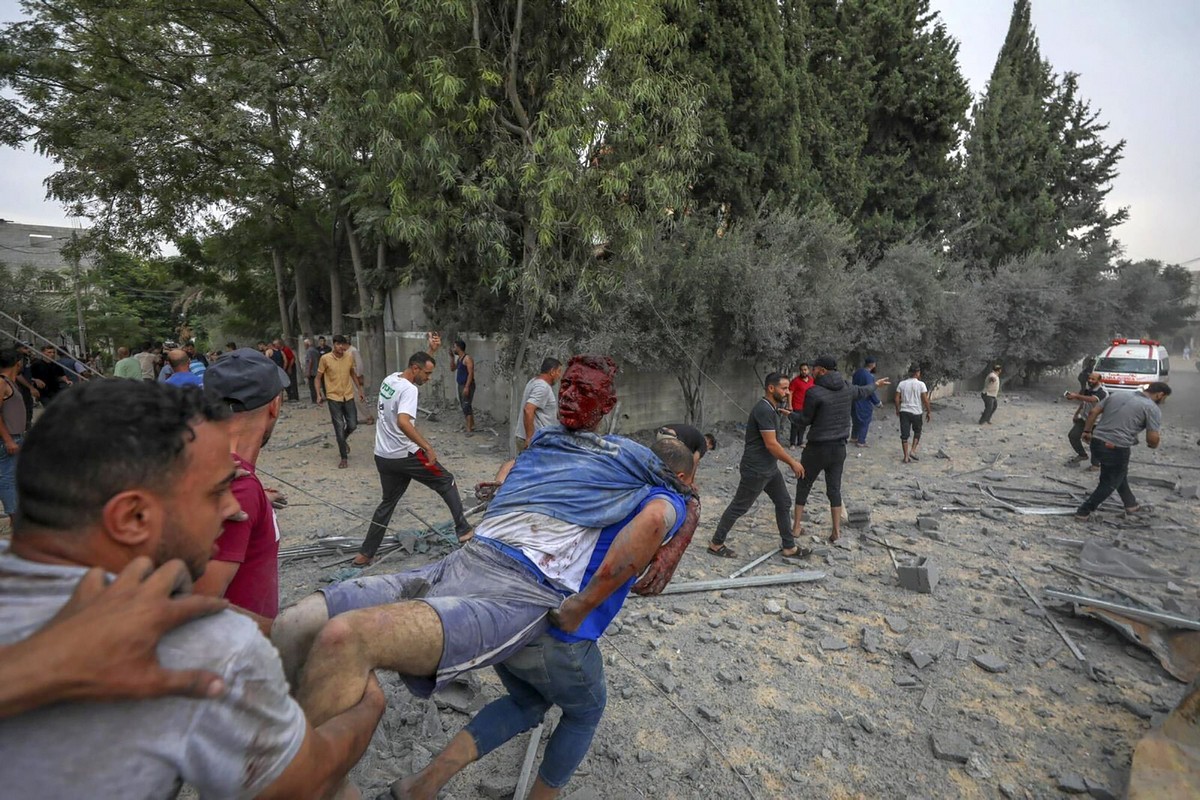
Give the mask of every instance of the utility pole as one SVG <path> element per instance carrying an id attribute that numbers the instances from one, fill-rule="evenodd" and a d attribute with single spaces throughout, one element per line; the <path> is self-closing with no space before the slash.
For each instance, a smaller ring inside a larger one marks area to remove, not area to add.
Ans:
<path id="1" fill-rule="evenodd" d="M 75 300 L 76 304 L 79 345 L 81 358 L 86 358 L 87 352 L 86 329 L 82 307 L 81 272 L 80 257 L 77 246 L 77 233 L 72 231 L 71 256 L 73 267 Z"/>

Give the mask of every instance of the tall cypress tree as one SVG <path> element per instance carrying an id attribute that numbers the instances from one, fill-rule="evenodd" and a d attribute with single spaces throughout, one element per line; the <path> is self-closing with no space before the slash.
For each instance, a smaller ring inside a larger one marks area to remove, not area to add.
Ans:
<path id="1" fill-rule="evenodd" d="M 1030 17 L 1030 0 L 1015 0 L 1009 29 L 984 95 L 975 106 L 970 134 L 967 140 L 963 181 L 959 195 L 961 220 L 969 230 L 956 243 L 961 254 L 973 262 L 995 268 L 1003 259 L 1037 250 L 1050 250 L 1058 244 L 1057 205 L 1048 177 L 1061 174 L 1060 154 L 1050 107 L 1055 88 L 1049 64 L 1042 58 Z"/>
<path id="2" fill-rule="evenodd" d="M 948 224 L 950 209 L 947 201 L 955 174 L 952 158 L 965 128 L 971 94 L 957 64 L 958 45 L 929 7 L 929 0 L 847 0 L 843 4 L 843 36 L 856 38 L 871 69 L 868 77 L 865 115 L 866 135 L 860 156 L 866 191 L 855 219 L 862 248 L 882 251 L 887 246 L 915 235 L 936 236 Z"/>
<path id="3" fill-rule="evenodd" d="M 705 93 L 701 130 L 708 143 L 708 160 L 694 184 L 693 194 L 700 206 L 723 207 L 735 217 L 750 214 L 769 194 L 790 201 L 801 171 L 795 83 L 785 64 L 783 32 L 778 4 L 749 0 L 716 0 L 682 9 L 683 27 L 690 32 L 688 46 L 677 54 L 676 68 L 691 76 Z"/>

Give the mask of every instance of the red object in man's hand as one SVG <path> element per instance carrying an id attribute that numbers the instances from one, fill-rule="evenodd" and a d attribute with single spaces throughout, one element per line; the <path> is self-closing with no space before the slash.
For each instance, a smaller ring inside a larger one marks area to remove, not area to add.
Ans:
<path id="1" fill-rule="evenodd" d="M 633 592 L 639 595 L 648 596 L 660 594 L 672 578 L 682 556 L 693 538 L 700 516 L 700 502 L 698 496 L 694 495 L 687 500 L 685 522 L 671 541 L 659 548 L 642 576 L 632 588 Z"/>

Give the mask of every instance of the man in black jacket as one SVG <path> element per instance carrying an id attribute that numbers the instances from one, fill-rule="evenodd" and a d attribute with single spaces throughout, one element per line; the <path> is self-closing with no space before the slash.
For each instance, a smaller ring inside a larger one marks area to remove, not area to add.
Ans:
<path id="1" fill-rule="evenodd" d="M 839 538 L 842 513 L 841 480 L 846 454 L 846 441 L 850 433 L 852 408 L 854 401 L 869 397 L 877 387 L 891 385 L 888 378 L 877 379 L 873 385 L 857 386 L 849 384 L 837 370 L 836 360 L 830 356 L 822 356 L 815 361 L 813 372 L 816 381 L 808 391 L 800 418 L 801 433 L 807 432 L 806 444 L 801 457 L 803 476 L 798 479 L 793 522 L 793 536 L 798 542 L 802 532 L 802 518 L 808 495 L 817 476 L 824 470 L 827 493 L 832 511 L 832 530 L 829 541 L 834 542 Z"/>

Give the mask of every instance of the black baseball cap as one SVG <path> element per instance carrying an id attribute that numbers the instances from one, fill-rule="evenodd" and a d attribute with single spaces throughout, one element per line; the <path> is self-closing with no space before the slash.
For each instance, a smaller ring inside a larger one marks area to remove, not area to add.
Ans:
<path id="1" fill-rule="evenodd" d="M 205 392 L 216 401 L 229 405 L 234 412 L 252 411 L 267 404 L 291 383 L 287 374 L 270 359 L 256 349 L 241 348 L 223 355 L 204 372 L 203 379 Z"/>
<path id="2" fill-rule="evenodd" d="M 837 363 L 834 357 L 827 355 L 822 355 L 814 361 L 814 366 L 823 368 L 827 370 L 837 370 Z"/>

